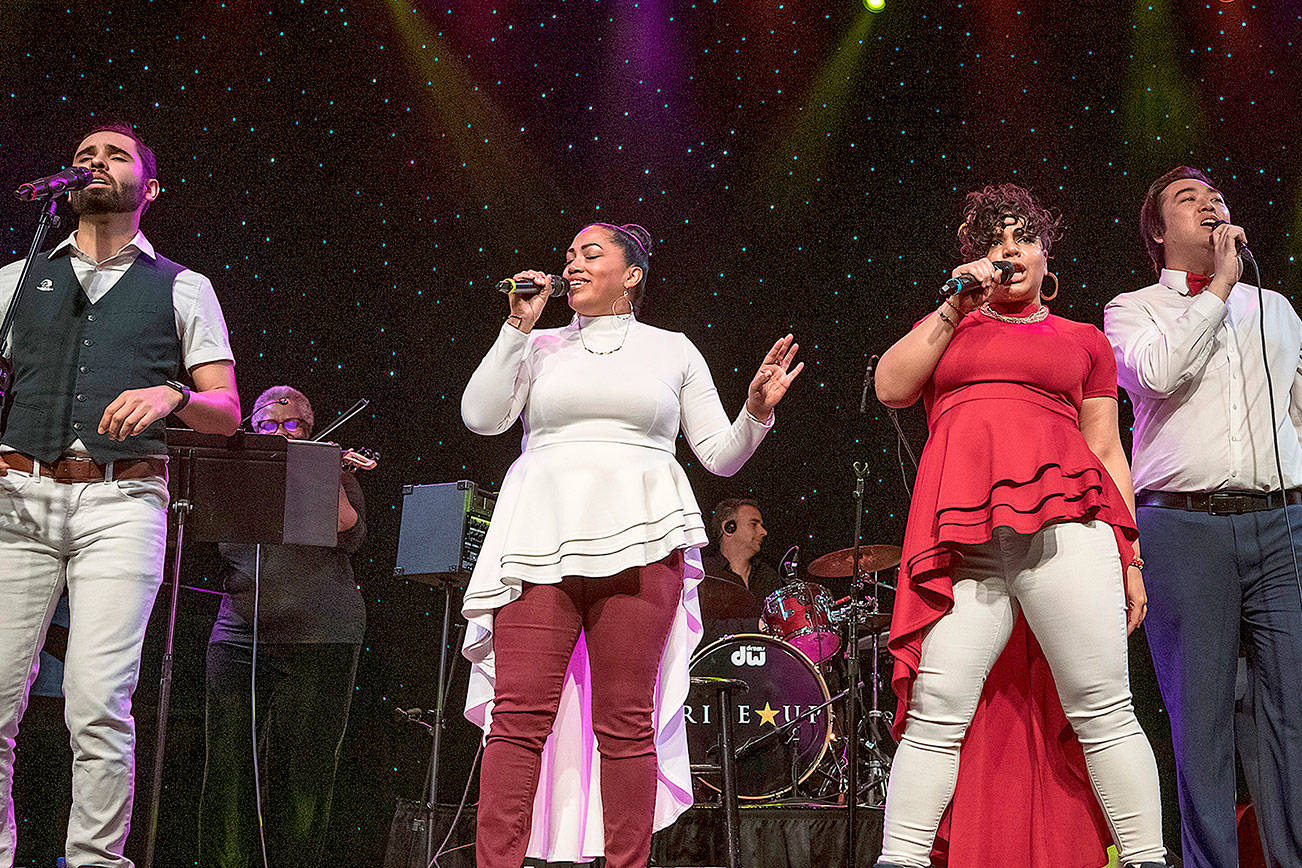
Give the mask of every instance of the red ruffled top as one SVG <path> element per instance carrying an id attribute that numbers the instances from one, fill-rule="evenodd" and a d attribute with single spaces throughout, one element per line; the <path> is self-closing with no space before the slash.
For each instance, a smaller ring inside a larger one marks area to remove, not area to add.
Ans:
<path id="1" fill-rule="evenodd" d="M 894 658 L 893 682 L 898 698 L 896 736 L 902 731 L 924 634 L 954 604 L 950 574 L 958 545 L 988 542 L 997 526 L 1029 535 L 1054 522 L 1100 520 L 1115 528 L 1120 557 L 1128 564 L 1137 530 L 1119 490 L 1078 429 L 1079 410 L 1085 397 L 1117 397 L 1116 368 L 1111 347 L 1098 328 L 1051 315 L 1037 324 L 1008 324 L 975 311 L 961 321 L 923 392 L 930 435 L 921 457 L 906 530 L 889 646 Z M 1081 749 L 1062 710 L 1046 661 L 1020 615 L 1013 635 L 990 674 L 962 749 L 956 794 L 941 828 L 933 860 L 951 868 L 996 864 L 1091 868 L 1105 864 L 1110 835 L 1090 786 Z"/>

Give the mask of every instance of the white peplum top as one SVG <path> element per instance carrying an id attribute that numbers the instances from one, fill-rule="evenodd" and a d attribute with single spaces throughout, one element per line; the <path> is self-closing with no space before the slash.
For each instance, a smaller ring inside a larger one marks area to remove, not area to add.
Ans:
<path id="1" fill-rule="evenodd" d="M 684 551 L 684 590 L 663 651 L 656 694 L 655 726 L 659 772 L 654 828 L 669 826 L 693 802 L 682 709 L 688 692 L 688 664 L 702 633 L 696 587 L 702 576 L 699 549 L 707 540 L 699 506 L 674 452 L 679 429 L 704 467 L 726 477 L 739 471 L 770 429 L 744 410 L 730 423 L 702 355 L 684 335 L 648 326 L 631 317 L 575 317 L 566 327 L 523 333 L 507 324 L 471 378 L 462 399 L 463 421 L 474 433 L 499 434 L 523 419 L 522 453 L 507 472 L 462 607 L 468 626 L 462 653 L 473 663 L 465 716 L 488 733 L 494 689 L 493 612 L 519 596 L 522 583 L 554 583 L 567 576 L 604 577 L 661 560 L 680 548 Z M 527 856 L 548 861 L 582 861 L 603 855 L 599 757 L 591 730 L 586 649 L 581 638 L 569 666 L 554 730 L 545 748 Z"/>

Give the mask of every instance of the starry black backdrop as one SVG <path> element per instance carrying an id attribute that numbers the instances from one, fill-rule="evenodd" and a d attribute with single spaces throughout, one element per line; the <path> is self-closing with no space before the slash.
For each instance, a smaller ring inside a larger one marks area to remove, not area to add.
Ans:
<path id="1" fill-rule="evenodd" d="M 954 235 L 964 191 L 1015 179 L 1064 212 L 1069 230 L 1054 252 L 1063 290 L 1055 311 L 1097 324 L 1111 295 L 1152 282 L 1137 236 L 1137 205 L 1150 178 L 1178 162 L 1208 168 L 1222 184 L 1272 287 L 1293 296 L 1299 276 L 1302 9 L 1296 1 L 1016 0 L 922 3 L 889 0 L 880 13 L 848 0 L 567 0 L 169 3 L 162 2 L 7 3 L 0 44 L 0 173 L 8 186 L 64 166 L 81 131 L 99 120 L 128 118 L 157 152 L 164 191 L 143 226 L 160 251 L 212 277 L 227 314 L 245 408 L 264 386 L 288 381 L 312 396 L 320 420 L 367 396 L 372 408 L 338 437 L 383 451 L 383 465 L 366 476 L 371 536 L 357 564 L 371 619 L 336 801 L 331 851 L 336 865 L 378 864 L 395 797 L 419 795 L 427 746 L 420 734 L 388 723 L 391 706 L 431 705 L 439 607 L 432 590 L 393 580 L 400 484 L 470 479 L 493 489 L 518 450 L 518 430 L 490 440 L 469 434 L 459 422 L 459 393 L 506 313 L 492 282 L 528 266 L 558 271 L 572 233 L 594 219 L 645 224 L 656 240 L 646 321 L 689 334 L 709 360 L 726 407 L 739 408 L 752 370 L 774 338 L 793 331 L 809 366 L 778 411 L 779 428 L 733 480 L 714 479 L 682 453 L 701 503 L 743 494 L 763 502 L 773 558 L 797 541 L 809 557 L 851 544 L 853 460 L 870 464 L 864 541 L 899 543 L 906 505 L 892 432 L 879 406 L 857 413 L 864 364 L 936 303 L 935 288 L 957 262 Z M 202 651 L 215 606 L 211 594 L 184 591 L 161 848 L 169 865 L 192 860 L 202 748 Z M 142 764 L 134 847 L 143 828 L 160 624 L 153 625 L 138 700 Z M 476 745 L 473 731 L 457 718 L 449 729 L 440 799 L 458 798 Z M 0 198 L 0 246 L 10 260 L 25 253 L 36 211 Z M 1136 690 L 1168 776 L 1165 722 L 1141 653 L 1136 655 Z M 188 586 L 212 589 L 210 558 L 197 550 L 185 574 Z M 50 862 L 36 849 L 43 832 L 25 823 L 25 861 Z M 902 418 L 916 444 L 924 431 L 916 409 Z M 450 693 L 455 712 L 465 691 L 462 665 Z M 542 325 L 564 322 L 563 304 L 551 303 Z"/>

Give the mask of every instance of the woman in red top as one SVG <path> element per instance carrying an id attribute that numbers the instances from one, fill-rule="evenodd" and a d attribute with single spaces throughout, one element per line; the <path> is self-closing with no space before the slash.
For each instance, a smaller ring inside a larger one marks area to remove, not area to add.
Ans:
<path id="1" fill-rule="evenodd" d="M 1098 328 L 1051 315 L 1040 294 L 1060 220 L 1014 184 L 969 193 L 959 237 L 964 263 L 952 272 L 975 282 L 946 300 L 882 355 L 876 377 L 877 396 L 890 407 L 906 407 L 923 398 L 930 427 L 911 504 L 890 643 L 903 732 L 889 782 L 881 866 L 929 866 L 933 857 L 950 866 L 1003 864 L 1071 868 L 1099 868 L 1108 838 L 1116 842 L 1123 866 L 1164 865 L 1157 772 L 1151 748 L 1134 715 L 1128 681 L 1126 635 L 1142 621 L 1146 607 L 1134 519 L 1132 481 L 1119 437 L 1115 364 L 1110 346 Z M 1013 274 L 1005 284 L 993 261 L 1011 262 Z"/>

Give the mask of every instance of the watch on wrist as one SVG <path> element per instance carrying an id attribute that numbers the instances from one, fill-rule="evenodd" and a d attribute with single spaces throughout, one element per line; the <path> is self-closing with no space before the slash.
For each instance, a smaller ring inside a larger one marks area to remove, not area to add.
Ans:
<path id="1" fill-rule="evenodd" d="M 181 396 L 180 403 L 171 411 L 174 413 L 184 408 L 189 402 L 193 391 L 183 383 L 176 380 L 166 380 L 165 385 L 178 392 Z"/>

